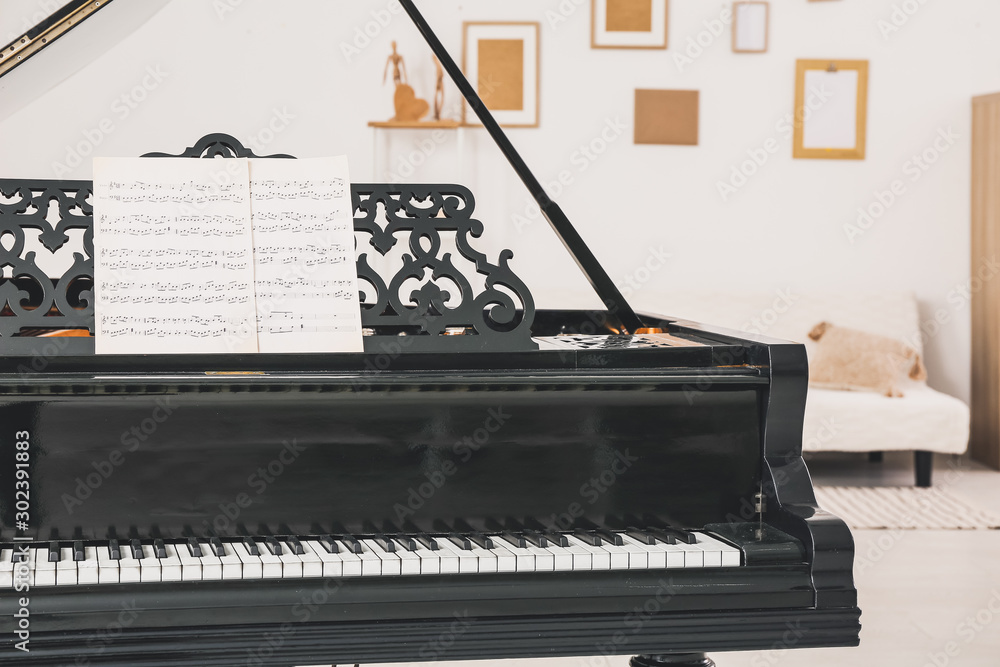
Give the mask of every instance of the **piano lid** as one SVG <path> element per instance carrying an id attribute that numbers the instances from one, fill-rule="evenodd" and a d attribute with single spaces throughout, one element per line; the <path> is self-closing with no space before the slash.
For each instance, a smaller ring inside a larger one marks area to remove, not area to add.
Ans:
<path id="1" fill-rule="evenodd" d="M 399 0 L 402 6 L 452 79 L 538 205 L 541 212 L 605 305 L 612 325 L 624 333 L 636 333 L 644 325 L 586 243 L 557 203 L 551 199 L 479 96 L 418 9 L 413 0 Z M 89 17 L 108 6 L 112 0 L 71 0 L 58 11 L 37 25 L 5 49 L 4 56 L 0 61 L 0 78 L 8 73 Z M 161 2 L 144 2 L 139 4 L 162 6 Z M 0 119 L 7 115 L 0 107 Z M 0 91 L 9 87 L 2 81 Z M 123 6 L 134 5 L 138 3 L 117 3 Z"/>

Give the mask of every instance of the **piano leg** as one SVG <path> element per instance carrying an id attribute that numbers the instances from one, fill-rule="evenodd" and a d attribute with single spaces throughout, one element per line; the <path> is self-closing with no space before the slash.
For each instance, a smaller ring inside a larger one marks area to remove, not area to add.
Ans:
<path id="1" fill-rule="evenodd" d="M 684 654 L 658 655 L 640 655 L 632 657 L 630 661 L 630 667 L 715 667 L 715 663 L 703 653 L 686 653 Z"/>

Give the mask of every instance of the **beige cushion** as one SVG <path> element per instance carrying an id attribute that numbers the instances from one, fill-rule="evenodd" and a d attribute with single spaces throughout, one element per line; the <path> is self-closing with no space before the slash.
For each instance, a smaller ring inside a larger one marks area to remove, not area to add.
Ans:
<path id="1" fill-rule="evenodd" d="M 828 322 L 821 322 L 810 332 L 809 338 L 818 343 L 810 365 L 810 382 L 813 386 L 830 389 L 857 390 L 871 390 L 890 397 L 903 397 L 901 383 L 906 376 L 913 380 L 922 381 L 926 379 L 926 372 L 919 354 L 915 349 L 895 339 L 849 328 L 836 326 Z"/>

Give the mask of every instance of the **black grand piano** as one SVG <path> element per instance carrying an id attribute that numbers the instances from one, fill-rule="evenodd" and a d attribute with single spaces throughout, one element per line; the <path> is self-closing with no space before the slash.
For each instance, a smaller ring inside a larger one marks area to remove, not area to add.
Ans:
<path id="1" fill-rule="evenodd" d="M 843 522 L 818 508 L 800 448 L 808 369 L 803 346 L 632 310 L 556 204 L 549 199 L 410 0 L 401 2 L 522 179 L 606 305 L 600 310 L 537 310 L 504 251 L 494 262 L 473 247 L 482 230 L 472 193 L 459 185 L 353 185 L 365 342 L 364 355 L 94 356 L 91 183 L 0 179 L 0 507 L 0 665 L 292 665 L 559 656 L 633 656 L 632 665 L 712 665 L 705 652 L 851 646 L 860 640 L 851 535 Z M 205 137 L 177 158 L 252 156 L 236 138 L 221 134 Z M 52 279 L 35 261 L 82 234 L 83 250 L 61 276 Z M 394 275 L 380 275 L 368 256 L 385 255 L 400 236 L 408 237 L 409 253 Z M 401 285 L 430 271 L 434 279 L 403 295 Z M 460 257 L 441 252 L 444 235 L 454 235 Z M 459 258 L 475 268 L 476 282 L 455 269 Z"/>

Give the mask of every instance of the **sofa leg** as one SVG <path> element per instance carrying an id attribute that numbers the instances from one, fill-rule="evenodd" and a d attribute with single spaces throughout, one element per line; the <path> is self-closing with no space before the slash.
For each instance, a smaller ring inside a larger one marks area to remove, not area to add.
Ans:
<path id="1" fill-rule="evenodd" d="M 931 486 L 933 462 L 933 453 L 928 451 L 917 451 L 914 453 L 915 465 L 916 486 L 926 488 Z"/>
<path id="2" fill-rule="evenodd" d="M 869 463 L 882 463 L 884 457 L 882 451 L 873 451 L 869 453 Z"/>

